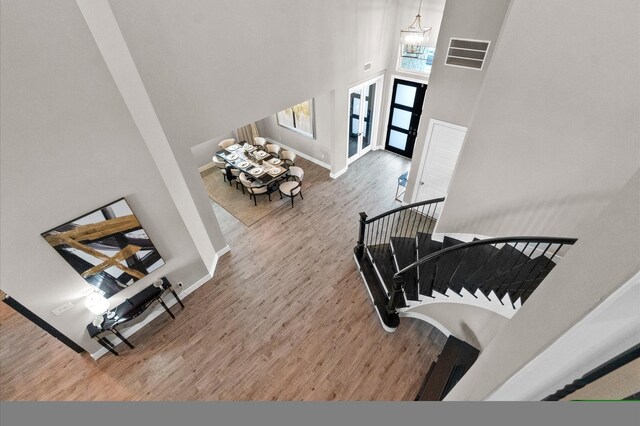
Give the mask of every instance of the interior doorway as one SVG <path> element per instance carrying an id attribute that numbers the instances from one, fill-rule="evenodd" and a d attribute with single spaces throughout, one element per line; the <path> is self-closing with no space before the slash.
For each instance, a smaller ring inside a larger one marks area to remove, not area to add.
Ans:
<path id="1" fill-rule="evenodd" d="M 376 123 L 379 115 L 379 101 L 381 98 L 380 94 L 382 89 L 383 75 L 353 87 L 349 89 L 349 128 L 347 160 L 347 165 L 356 160 L 371 150 L 373 143 L 376 139 L 377 127 Z"/>
<path id="2" fill-rule="evenodd" d="M 426 83 L 415 82 L 399 79 L 394 79 L 387 130 L 385 145 L 385 149 L 408 158 L 412 158 L 419 123 L 427 87 Z"/>
<path id="3" fill-rule="evenodd" d="M 452 177 L 466 136 L 467 128 L 440 120 L 430 119 L 423 155 L 418 172 L 418 183 L 415 187 L 412 202 L 426 200 L 447 196 L 450 182 Z M 439 207 L 434 213 L 435 219 L 439 218 L 442 207 Z"/>

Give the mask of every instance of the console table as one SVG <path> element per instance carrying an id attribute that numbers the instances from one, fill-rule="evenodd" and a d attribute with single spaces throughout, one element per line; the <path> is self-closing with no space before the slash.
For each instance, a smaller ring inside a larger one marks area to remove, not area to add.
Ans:
<path id="1" fill-rule="evenodd" d="M 107 313 L 103 314 L 103 321 L 100 326 L 96 326 L 92 323 L 87 326 L 87 330 L 90 336 L 95 339 L 106 349 L 115 355 L 119 355 L 115 349 L 115 345 L 106 338 L 102 334 L 109 331 L 119 338 L 128 346 L 133 350 L 134 346 L 115 328 L 119 325 L 132 320 L 137 317 L 149 308 L 155 301 L 159 302 L 173 319 L 175 316 L 162 299 L 163 294 L 170 291 L 183 310 L 184 305 L 172 287 L 171 283 L 165 277 L 161 277 L 162 284 L 159 288 L 152 284 L 130 298 L 127 299 L 110 312 L 114 314 L 110 319 Z"/>

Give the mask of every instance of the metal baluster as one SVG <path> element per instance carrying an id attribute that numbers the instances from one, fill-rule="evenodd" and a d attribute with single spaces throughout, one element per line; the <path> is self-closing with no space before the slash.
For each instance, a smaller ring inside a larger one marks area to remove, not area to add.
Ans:
<path id="1" fill-rule="evenodd" d="M 431 217 L 431 212 L 432 206 L 435 204 L 429 204 L 428 210 L 425 219 L 427 227 L 426 233 L 429 234 L 430 234 L 430 230 L 432 222 Z"/>
<path id="2" fill-rule="evenodd" d="M 435 216 L 437 209 L 439 203 L 435 203 L 434 206 L 433 212 L 431 214 L 431 220 L 428 233 L 431 234 L 433 233 L 433 229 L 435 229 L 435 225 L 436 219 L 435 221 Z"/>
<path id="3" fill-rule="evenodd" d="M 378 221 L 376 220 L 370 224 L 371 228 L 372 236 L 372 244 L 374 247 L 377 243 L 377 229 Z"/>
<path id="4" fill-rule="evenodd" d="M 418 223 L 418 224 L 414 237 L 416 237 L 417 233 L 421 232 L 421 227 L 424 217 L 424 212 L 426 205 L 426 204 L 421 206 L 420 217 Z"/>
<path id="5" fill-rule="evenodd" d="M 390 215 L 386 215 L 388 216 L 385 216 L 385 226 L 384 237 L 384 241 L 387 242 L 389 241 L 389 229 Z"/>

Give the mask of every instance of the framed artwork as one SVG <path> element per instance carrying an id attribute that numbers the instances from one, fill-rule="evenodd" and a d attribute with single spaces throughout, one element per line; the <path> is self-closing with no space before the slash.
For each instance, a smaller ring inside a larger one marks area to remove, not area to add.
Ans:
<path id="1" fill-rule="evenodd" d="M 281 126 L 297 132 L 311 138 L 315 138 L 315 131 L 314 110 L 313 99 L 311 99 L 281 111 L 276 114 L 277 124 Z"/>
<path id="2" fill-rule="evenodd" d="M 107 298 L 132 284 L 163 265 L 164 261 L 129 206 L 126 200 L 122 198 L 45 232 L 40 235 L 67 261 L 67 263 L 92 286 L 98 290 Z"/>

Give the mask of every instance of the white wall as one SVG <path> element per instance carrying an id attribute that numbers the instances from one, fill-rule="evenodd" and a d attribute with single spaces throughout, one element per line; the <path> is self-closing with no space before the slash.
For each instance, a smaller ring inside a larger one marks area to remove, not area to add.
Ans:
<path id="1" fill-rule="evenodd" d="M 213 2 L 154 1 L 146 0 L 135 2 L 111 0 L 111 5 L 167 135 L 173 145 L 192 146 L 247 123 L 261 119 L 303 100 L 344 87 L 345 95 L 349 84 L 384 70 L 389 56 L 390 34 L 395 13 L 395 2 L 391 0 L 366 0 L 317 2 L 309 0 L 294 2 L 282 0 L 269 2 L 224 0 Z M 372 62 L 372 69 L 365 74 L 362 66 L 367 62 Z M 238 24 L 247 24 L 247 30 L 237 31 Z"/>
<path id="2" fill-rule="evenodd" d="M 640 155 L 640 57 L 629 52 L 640 52 L 640 3 L 636 0 L 621 0 L 604 9 L 601 2 L 593 0 L 535 1 L 513 0 L 510 12 L 495 50 L 449 193 L 437 231 L 473 233 L 496 236 L 530 234 L 578 237 L 589 228 L 579 225 L 593 222 L 612 197 L 638 168 Z"/>
<path id="3" fill-rule="evenodd" d="M 196 145 L 191 148 L 195 163 L 199 167 L 201 167 L 208 164 L 212 162 L 212 159 L 216 152 L 220 150 L 218 143 L 225 139 L 231 138 L 235 138 L 233 132 L 230 132 L 220 135 L 200 144 Z"/>
<path id="4" fill-rule="evenodd" d="M 261 120 L 256 123 L 261 136 L 271 139 L 323 163 L 329 163 L 333 141 L 333 132 L 332 123 L 333 105 L 330 93 L 327 93 L 314 98 L 315 122 L 315 139 L 309 137 L 284 127 L 278 125 L 275 114 Z"/>
<path id="5" fill-rule="evenodd" d="M 614 198 L 613 202 L 593 222 L 582 224 L 581 237 L 515 315 L 482 353 L 476 362 L 446 398 L 450 400 L 484 400 L 502 387 L 545 352 L 557 349 L 564 337 L 570 333 L 592 312 L 617 290 L 631 280 L 640 270 L 640 172 L 637 172 Z M 533 394 L 540 398 L 556 391 L 559 385 L 551 380 L 540 389 L 540 382 L 550 368 L 565 364 L 562 375 L 572 371 L 578 373 L 570 381 L 599 364 L 592 359 L 585 363 L 583 355 L 603 354 L 619 345 L 631 347 L 635 340 L 627 337 L 630 323 L 632 332 L 638 339 L 637 316 L 637 296 L 629 306 L 635 305 L 635 310 L 620 310 L 599 318 L 589 332 L 581 332 L 582 338 L 563 348 L 544 363 L 538 364 L 533 376 L 539 378 L 521 381 L 508 392 L 500 392 L 496 399 L 518 399 L 519 395 Z M 607 340 L 614 336 L 614 341 Z"/>
<path id="6" fill-rule="evenodd" d="M 465 127 L 470 125 L 484 79 L 491 67 L 498 38 L 510 0 L 487 0 L 483 1 L 467 0 L 447 0 L 445 7 L 433 64 L 425 99 L 412 160 L 412 165 L 404 200 L 409 202 L 414 193 L 416 182 L 420 179 L 417 175 L 426 142 L 429 120 L 435 119 Z M 451 37 L 492 41 L 482 70 L 466 69 L 444 65 Z M 464 233 L 468 231 L 458 231 Z"/>
<path id="7" fill-rule="evenodd" d="M 156 278 L 165 275 L 173 282 L 182 281 L 186 288 L 208 273 L 153 161 L 109 73 L 75 2 L 2 1 L 1 49 L 2 83 L 0 139 L 2 152 L 0 169 L 2 197 L 0 220 L 1 247 L 0 288 L 87 350 L 94 352 L 99 346 L 87 336 L 85 327 L 94 316 L 84 308 L 81 293 L 88 285 L 41 237 L 41 233 L 120 197 L 126 198 L 166 262 L 165 266 L 113 297 L 113 305 L 133 294 Z M 50 311 L 70 300 L 76 306 L 59 316 L 54 316 Z"/>

